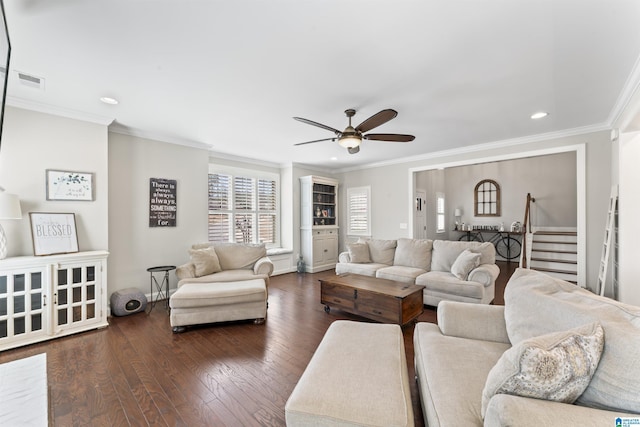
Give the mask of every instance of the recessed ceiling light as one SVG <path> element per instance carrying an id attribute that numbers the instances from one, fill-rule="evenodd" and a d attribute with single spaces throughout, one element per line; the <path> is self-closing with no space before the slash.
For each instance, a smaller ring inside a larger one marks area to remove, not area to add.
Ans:
<path id="1" fill-rule="evenodd" d="M 537 112 L 531 115 L 531 119 L 538 119 L 543 118 L 549 115 L 549 113 L 547 112 Z"/>
<path id="2" fill-rule="evenodd" d="M 100 100 L 101 101 L 104 103 L 112 105 L 116 105 L 120 102 L 116 99 L 111 97 L 101 97 Z"/>
<path id="3" fill-rule="evenodd" d="M 338 159 L 338 158 L 334 156 L 334 157 L 329 158 L 333 161 L 337 161 Z"/>

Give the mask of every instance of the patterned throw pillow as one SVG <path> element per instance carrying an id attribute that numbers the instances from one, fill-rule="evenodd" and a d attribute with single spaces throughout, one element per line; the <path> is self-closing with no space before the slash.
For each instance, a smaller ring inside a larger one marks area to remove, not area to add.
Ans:
<path id="1" fill-rule="evenodd" d="M 504 353 L 489 373 L 482 395 L 482 416 L 484 417 L 490 398 L 496 394 L 508 394 L 555 401 L 572 404 L 586 389 L 598 365 L 604 346 L 604 331 L 598 321 L 581 327 L 532 338 L 518 343 Z"/>
<path id="2" fill-rule="evenodd" d="M 368 244 L 366 243 L 352 243 L 347 245 L 351 262 L 354 263 L 369 263 L 371 262 Z"/>
<path id="3" fill-rule="evenodd" d="M 192 249 L 189 251 L 193 265 L 195 266 L 195 275 L 198 277 L 215 273 L 220 272 L 221 268 L 219 260 L 214 248 L 210 247 L 198 249 Z"/>

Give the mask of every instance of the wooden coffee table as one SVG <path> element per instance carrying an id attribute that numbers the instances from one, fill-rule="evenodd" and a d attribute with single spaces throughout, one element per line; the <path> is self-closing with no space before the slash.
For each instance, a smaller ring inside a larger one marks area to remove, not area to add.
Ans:
<path id="1" fill-rule="evenodd" d="M 390 280 L 353 274 L 343 274 L 321 279 L 321 303 L 325 305 L 325 311 L 329 312 L 332 307 L 373 320 L 385 323 L 396 323 L 400 325 L 404 325 L 417 318 L 423 311 L 423 290 L 424 286 L 404 283 Z"/>

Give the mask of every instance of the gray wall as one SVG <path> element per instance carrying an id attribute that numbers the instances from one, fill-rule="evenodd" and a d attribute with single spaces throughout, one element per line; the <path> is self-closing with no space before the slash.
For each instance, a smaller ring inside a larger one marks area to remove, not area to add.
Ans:
<path id="1" fill-rule="evenodd" d="M 507 230 L 514 221 L 523 221 L 527 192 L 537 199 L 531 206 L 532 225 L 547 227 L 565 227 L 576 228 L 577 221 L 576 156 L 574 152 L 567 152 L 550 155 L 448 168 L 444 169 L 446 194 L 446 218 L 449 231 L 454 228 L 454 210 L 459 207 L 463 213 L 461 221 L 473 225 L 499 225 L 503 223 Z M 501 215 L 497 217 L 474 217 L 474 189 L 477 183 L 485 179 L 492 179 L 500 185 L 501 193 Z M 417 180 L 423 175 L 438 177 L 443 171 L 434 170 L 417 173 Z M 448 238 L 457 239 L 458 234 L 452 232 Z"/>
<path id="2" fill-rule="evenodd" d="M 29 212 L 50 212 L 75 213 L 79 250 L 107 250 L 109 231 L 107 221 L 108 193 L 107 125 L 92 123 L 7 106 L 5 113 L 0 158 L 0 184 L 7 192 L 16 194 L 20 197 L 23 220 L 6 220 L 1 222 L 7 234 L 9 257 L 33 255 L 33 250 L 29 216 Z M 46 169 L 54 169 L 93 173 L 95 182 L 94 201 L 46 201 Z"/>
<path id="3" fill-rule="evenodd" d="M 146 293 L 150 292 L 150 278 L 146 268 L 163 265 L 178 265 L 189 260 L 188 249 L 194 243 L 207 242 L 207 190 L 208 154 L 206 150 L 187 147 L 109 132 L 109 239 L 108 286 L 109 295 L 116 290 L 134 286 Z M 177 227 L 149 227 L 149 178 L 177 179 Z M 170 274 L 170 288 L 176 288 L 175 271 Z"/>

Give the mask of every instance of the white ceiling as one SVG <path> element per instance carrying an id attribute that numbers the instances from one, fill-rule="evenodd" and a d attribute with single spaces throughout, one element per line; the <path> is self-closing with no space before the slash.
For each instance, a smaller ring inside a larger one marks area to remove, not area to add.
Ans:
<path id="1" fill-rule="evenodd" d="M 167 141 L 209 147 L 214 152 L 281 164 L 296 162 L 337 170 L 494 142 L 608 128 L 638 84 L 640 48 L 640 1 L 634 0 L 232 0 L 4 0 L 12 47 L 9 104 L 108 122 L 117 131 Z M 347 125 L 344 109 L 355 108 L 354 125 L 384 108 L 394 108 L 400 115 L 374 131 L 413 134 L 417 139 L 409 144 L 365 141 L 359 154 L 350 155 L 334 141 L 294 147 L 294 143 L 330 137 L 332 133 L 291 119 L 300 116 L 341 130 Z M 46 79 L 44 91 L 20 84 L 15 74 L 15 70 Z M 121 102 L 116 107 L 100 103 L 100 96 L 113 96 Z M 549 118 L 535 121 L 528 117 L 538 110 L 550 112 Z"/>

